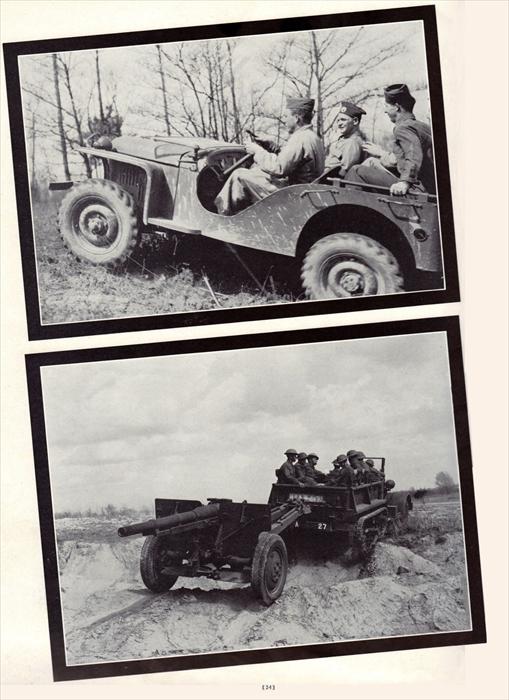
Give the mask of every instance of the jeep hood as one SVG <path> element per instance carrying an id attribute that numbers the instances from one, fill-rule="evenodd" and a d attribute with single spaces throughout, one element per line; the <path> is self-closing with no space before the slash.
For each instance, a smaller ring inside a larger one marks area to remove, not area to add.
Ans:
<path id="1" fill-rule="evenodd" d="M 120 136 L 111 141 L 116 152 L 141 158 L 177 165 L 180 159 L 188 152 L 191 158 L 194 152 L 198 150 L 198 154 L 201 158 L 215 149 L 228 147 L 235 148 L 241 147 L 240 144 L 234 144 L 205 138 L 163 137 L 142 137 Z"/>

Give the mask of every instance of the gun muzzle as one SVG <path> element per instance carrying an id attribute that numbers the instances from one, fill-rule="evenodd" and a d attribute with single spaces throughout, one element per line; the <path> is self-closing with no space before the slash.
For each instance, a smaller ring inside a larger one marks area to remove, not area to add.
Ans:
<path id="1" fill-rule="evenodd" d="M 142 522 L 124 526 L 118 529 L 118 536 L 123 537 L 139 534 L 148 535 L 153 534 L 157 531 L 168 530 L 176 526 L 182 525 L 205 520 L 218 514 L 220 507 L 220 503 L 213 503 L 205 506 L 200 506 L 192 510 Z"/>

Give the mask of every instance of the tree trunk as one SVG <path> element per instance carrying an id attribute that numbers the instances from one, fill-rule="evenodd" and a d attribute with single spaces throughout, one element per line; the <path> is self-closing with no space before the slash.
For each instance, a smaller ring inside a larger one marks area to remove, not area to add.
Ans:
<path id="1" fill-rule="evenodd" d="M 32 197 L 37 191 L 37 184 L 35 166 L 36 139 L 35 116 L 35 112 L 32 112 L 31 137 L 32 142 L 31 155 L 31 185 Z"/>
<path id="2" fill-rule="evenodd" d="M 75 127 L 78 135 L 78 140 L 80 145 L 84 147 L 85 143 L 81 125 L 81 118 L 78 112 L 72 88 L 69 67 L 61 57 L 60 61 L 64 71 L 65 81 L 65 86 L 67 90 L 71 104 L 72 111 L 75 123 Z M 88 178 L 92 178 L 92 171 L 88 156 L 85 154 L 81 154 L 85 164 L 86 172 Z"/>
<path id="3" fill-rule="evenodd" d="M 236 97 L 236 92 L 232 58 L 232 54 L 230 42 L 228 40 L 226 43 L 228 54 L 228 62 L 230 77 L 230 84 L 232 100 L 232 107 L 234 123 L 235 137 L 235 141 L 240 141 L 241 137 L 241 127 Z"/>
<path id="4" fill-rule="evenodd" d="M 101 121 L 104 125 L 105 118 L 104 115 L 104 111 L 102 98 L 101 83 L 100 71 L 99 62 L 99 53 L 96 48 L 95 57 L 96 68 L 97 82 L 98 95 L 99 107 L 99 113 Z"/>
<path id="5" fill-rule="evenodd" d="M 320 72 L 320 52 L 317 44 L 316 35 L 314 31 L 311 32 L 311 37 L 313 45 L 313 66 L 316 83 L 316 99 L 315 103 L 316 121 L 316 133 L 321 139 L 323 135 L 323 117 L 322 94 L 322 82 Z"/>
<path id="6" fill-rule="evenodd" d="M 169 116 L 167 94 L 165 77 L 163 68 L 162 55 L 161 48 L 159 44 L 156 47 L 158 55 L 159 72 L 160 76 L 161 84 L 161 88 L 163 99 L 164 118 L 166 129 L 167 136 L 171 136 L 171 128 Z"/>
<path id="7" fill-rule="evenodd" d="M 66 181 L 71 179 L 68 161 L 67 146 L 63 122 L 63 117 L 59 81 L 58 72 L 57 57 L 55 53 L 52 54 L 54 84 L 57 107 L 57 119 L 63 163 L 65 177 Z"/>

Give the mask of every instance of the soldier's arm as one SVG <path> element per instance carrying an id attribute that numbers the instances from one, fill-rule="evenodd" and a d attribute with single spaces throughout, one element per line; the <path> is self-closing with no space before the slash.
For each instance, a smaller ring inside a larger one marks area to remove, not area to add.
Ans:
<path id="1" fill-rule="evenodd" d="M 400 180 L 410 183 L 417 182 L 423 159 L 423 153 L 420 140 L 416 131 L 406 124 L 395 128 L 394 137 L 403 154 L 403 158 L 399 164 L 399 172 Z"/>
<path id="2" fill-rule="evenodd" d="M 263 170 L 269 174 L 278 177 L 286 177 L 301 163 L 305 156 L 303 144 L 301 138 L 291 139 L 284 145 L 279 154 L 270 153 L 259 148 L 255 153 L 255 163 Z"/>
<path id="3" fill-rule="evenodd" d="M 354 165 L 361 163 L 363 156 L 363 152 L 360 141 L 354 138 L 352 138 L 347 140 L 344 146 L 342 154 L 341 164 L 345 172 Z"/>

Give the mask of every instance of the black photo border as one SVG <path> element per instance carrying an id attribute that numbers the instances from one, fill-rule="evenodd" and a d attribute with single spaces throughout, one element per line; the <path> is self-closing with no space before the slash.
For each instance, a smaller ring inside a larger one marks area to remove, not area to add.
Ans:
<path id="1" fill-rule="evenodd" d="M 29 340 L 36 340 L 200 325 L 306 316 L 311 315 L 460 301 L 459 285 L 444 110 L 435 5 L 409 7 L 256 21 L 133 32 L 6 43 L 4 53 L 8 103 L 24 285 L 28 335 Z M 181 41 L 344 27 L 362 24 L 379 24 L 423 20 L 435 152 L 441 154 L 436 163 L 445 289 L 418 291 L 354 299 L 337 299 L 321 301 L 290 302 L 230 309 L 218 309 L 112 319 L 46 324 L 41 323 L 33 229 L 18 58 L 28 54 L 55 52 Z"/>
<path id="2" fill-rule="evenodd" d="M 36 482 L 53 673 L 54 681 L 88 679 L 135 674 L 219 667 L 378 652 L 482 643 L 486 642 L 486 633 L 468 421 L 459 321 L 457 315 L 435 318 L 377 323 L 346 327 L 321 328 L 203 339 L 29 354 L 25 356 L 27 376 Z M 242 651 L 206 653 L 195 655 L 76 665 L 67 665 L 59 585 L 57 558 L 41 378 L 41 368 L 48 366 L 185 354 L 345 340 L 426 333 L 444 331 L 447 335 L 448 353 L 462 504 L 465 546 L 469 587 L 472 629 L 467 631 L 425 634 Z"/>

